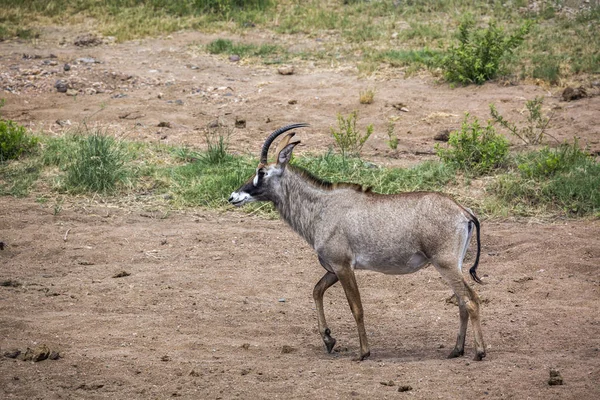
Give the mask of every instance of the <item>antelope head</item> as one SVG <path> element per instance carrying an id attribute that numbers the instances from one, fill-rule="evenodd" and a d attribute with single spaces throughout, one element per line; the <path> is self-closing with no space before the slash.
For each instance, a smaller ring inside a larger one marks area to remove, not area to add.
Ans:
<path id="1" fill-rule="evenodd" d="M 295 134 L 294 132 L 289 133 L 281 140 L 276 149 L 276 162 L 269 164 L 267 160 L 269 148 L 276 138 L 288 131 L 297 128 L 310 126 L 305 123 L 299 123 L 282 127 L 271 133 L 264 143 L 262 149 L 259 162 L 255 174 L 236 191 L 232 193 L 228 201 L 232 204 L 238 207 L 250 202 L 259 201 L 267 201 L 272 200 L 271 194 L 277 191 L 279 182 L 291 157 L 294 148 L 300 141 L 289 142 Z"/>

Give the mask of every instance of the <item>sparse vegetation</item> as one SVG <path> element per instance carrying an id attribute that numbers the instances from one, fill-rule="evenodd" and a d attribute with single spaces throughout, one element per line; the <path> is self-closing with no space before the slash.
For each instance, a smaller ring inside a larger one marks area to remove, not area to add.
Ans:
<path id="1" fill-rule="evenodd" d="M 372 104 L 374 101 L 375 94 L 375 90 L 373 89 L 368 89 L 364 90 L 359 91 L 359 100 L 360 104 Z"/>
<path id="2" fill-rule="evenodd" d="M 466 112 L 460 131 L 451 132 L 447 148 L 436 144 L 436 152 L 443 162 L 453 165 L 466 173 L 474 176 L 486 174 L 490 173 L 504 165 L 508 154 L 508 150 L 509 142 L 502 136 L 497 134 L 490 122 L 483 128 L 476 117 L 473 122 L 469 123 L 469 114 Z"/>
<path id="3" fill-rule="evenodd" d="M 363 134 L 357 129 L 358 111 L 353 111 L 346 117 L 339 113 L 337 117 L 338 125 L 338 129 L 330 128 L 331 133 L 340 152 L 344 158 L 349 156 L 354 157 L 358 157 L 362 148 L 373 132 L 373 124 L 366 125 L 366 130 Z"/>
<path id="4" fill-rule="evenodd" d="M 267 63 L 272 63 L 281 62 L 286 55 L 284 50 L 279 46 L 271 44 L 264 44 L 258 45 L 254 44 L 236 43 L 228 39 L 216 39 L 208 44 L 206 47 L 207 51 L 212 54 L 217 54 L 236 55 L 241 58 L 248 57 L 256 57 L 260 58 Z M 267 58 L 269 57 L 280 57 L 276 60 Z"/>
<path id="5" fill-rule="evenodd" d="M 392 121 L 388 121 L 387 131 L 388 139 L 387 143 L 390 148 L 391 149 L 395 151 L 397 149 L 399 142 L 398 138 L 395 132 L 395 126 L 393 122 Z"/>
<path id="6" fill-rule="evenodd" d="M 547 212 L 552 212 L 555 208 L 569 215 L 600 215 L 600 164 L 591 157 L 583 152 L 575 140 L 575 144 L 564 144 L 555 149 L 546 148 L 517 156 L 515 162 L 516 168 L 508 173 L 500 176 L 490 186 L 490 190 L 504 202 L 512 205 L 513 209 L 526 215 L 533 210 L 541 208 Z"/>
<path id="7" fill-rule="evenodd" d="M 600 5 L 592 2 L 578 9 L 568 9 L 560 2 L 524 12 L 519 7 L 493 2 L 459 0 L 448 2 L 430 0 L 403 2 L 401 6 L 394 0 L 372 2 L 356 1 L 346 2 L 341 8 L 339 1 L 301 2 L 286 0 L 212 0 L 203 2 L 182 0 L 99 1 L 89 0 L 76 1 L 58 0 L 50 2 L 39 0 L 24 1 L 5 0 L 0 11 L 0 40 L 16 36 L 29 40 L 36 36 L 40 25 L 51 23 L 78 23 L 94 21 L 95 30 L 106 36 L 113 36 L 120 41 L 190 29 L 212 32 L 227 32 L 238 33 L 256 29 L 282 34 L 324 38 L 318 47 L 289 54 L 281 49 L 230 43 L 245 57 L 255 57 L 261 62 L 276 62 L 283 57 L 307 59 L 328 64 L 344 62 L 356 64 L 366 73 L 376 73 L 380 68 L 379 63 L 384 62 L 410 74 L 422 68 L 436 69 L 443 66 L 450 81 L 463 83 L 479 83 L 510 70 L 521 72 L 514 78 L 535 78 L 554 84 L 576 74 L 596 74 L 600 72 L 600 35 L 596 34 L 600 26 Z M 495 18 L 491 24 L 484 23 L 491 14 Z M 464 22 L 464 15 L 472 15 L 471 22 Z M 529 20 L 542 22 L 529 26 Z M 456 31 L 460 41 L 456 45 Z"/>
<path id="8" fill-rule="evenodd" d="M 544 101 L 543 97 L 536 97 L 535 99 L 526 101 L 526 107 L 528 111 L 527 121 L 527 125 L 520 128 L 514 123 L 511 122 L 502 117 L 493 104 L 490 105 L 490 110 L 493 120 L 509 131 L 514 136 L 520 139 L 526 144 L 538 144 L 542 143 L 545 137 L 547 128 L 550 122 L 551 118 L 543 114 L 542 109 L 543 101 Z"/>

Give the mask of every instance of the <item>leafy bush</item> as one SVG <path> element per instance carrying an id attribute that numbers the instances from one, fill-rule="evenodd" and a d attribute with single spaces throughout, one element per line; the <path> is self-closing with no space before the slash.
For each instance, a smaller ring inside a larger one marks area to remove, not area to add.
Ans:
<path id="1" fill-rule="evenodd" d="M 359 156 L 361 150 L 365 143 L 372 134 L 373 132 L 373 125 L 371 124 L 366 127 L 366 131 L 364 134 L 358 131 L 356 127 L 356 123 L 358 118 L 358 111 L 354 111 L 345 118 L 342 114 L 338 114 L 337 118 L 339 131 L 331 128 L 331 133 L 335 140 L 337 146 L 340 150 L 343 157 L 352 156 Z"/>
<path id="2" fill-rule="evenodd" d="M 117 141 L 111 137 L 96 132 L 86 137 L 79 142 L 73 154 L 74 159 L 66 168 L 66 189 L 77 192 L 85 192 L 108 193 L 114 192 L 118 185 L 124 181 L 127 175 L 124 159 L 125 155 Z"/>
<path id="3" fill-rule="evenodd" d="M 459 26 L 459 44 L 450 47 L 446 56 L 442 57 L 440 64 L 444 72 L 445 79 L 451 82 L 458 82 L 464 84 L 479 84 L 496 77 L 500 69 L 503 58 L 521 44 L 525 36 L 529 31 L 531 24 L 528 20 L 514 33 L 510 35 L 505 34 L 503 29 L 497 27 L 492 21 L 486 29 L 473 30 L 475 23 L 471 18 L 465 18 Z"/>
<path id="4" fill-rule="evenodd" d="M 17 159 L 23 154 L 31 152 L 38 145 L 38 139 L 27 134 L 25 128 L 11 120 L 6 120 L 0 119 L 0 162 L 12 159 Z"/>
<path id="5" fill-rule="evenodd" d="M 490 110 L 492 118 L 503 127 L 509 130 L 512 134 L 520 139 L 526 144 L 538 144 L 542 142 L 546 133 L 546 129 L 548 126 L 551 118 L 543 115 L 541 108 L 543 103 L 544 97 L 537 97 L 533 100 L 528 100 L 526 103 L 526 107 L 529 113 L 527 117 L 527 125 L 521 128 L 517 127 L 517 125 L 504 119 L 498 112 L 493 104 L 490 105 Z"/>
<path id="6" fill-rule="evenodd" d="M 485 128 L 481 127 L 476 117 L 472 123 L 467 122 L 470 114 L 466 113 L 460 131 L 451 132 L 448 143 L 449 147 L 444 148 L 436 144 L 436 152 L 443 162 L 450 164 L 468 173 L 475 175 L 481 175 L 489 173 L 503 165 L 507 159 L 509 143 L 503 136 L 496 134 L 495 130 L 489 121 Z"/>

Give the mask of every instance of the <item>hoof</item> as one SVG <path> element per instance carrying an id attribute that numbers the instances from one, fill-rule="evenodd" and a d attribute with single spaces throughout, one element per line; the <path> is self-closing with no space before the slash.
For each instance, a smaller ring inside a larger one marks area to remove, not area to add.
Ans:
<path id="1" fill-rule="evenodd" d="M 328 353 L 331 353 L 336 343 L 336 339 L 332 338 L 329 333 L 331 333 L 329 329 L 326 329 L 325 332 L 323 339 L 325 345 Z"/>
<path id="2" fill-rule="evenodd" d="M 362 354 L 358 357 L 353 358 L 353 361 L 359 362 L 364 360 L 370 356 L 370 350 L 368 353 Z"/>
<path id="3" fill-rule="evenodd" d="M 482 361 L 483 358 L 485 358 L 486 354 L 485 352 L 477 352 L 473 360 L 476 361 Z"/>
<path id="4" fill-rule="evenodd" d="M 458 350 L 456 347 L 448 356 L 447 358 L 452 359 L 450 358 L 455 358 L 460 357 L 464 355 L 464 350 Z"/>

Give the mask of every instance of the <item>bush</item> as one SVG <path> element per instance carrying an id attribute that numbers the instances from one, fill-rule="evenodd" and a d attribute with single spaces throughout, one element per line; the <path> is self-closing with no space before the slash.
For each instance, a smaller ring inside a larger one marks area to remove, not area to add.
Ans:
<path id="1" fill-rule="evenodd" d="M 492 118 L 503 127 L 509 130 L 512 134 L 520 139 L 526 144 L 538 144 L 542 142 L 546 134 L 546 130 L 550 122 L 551 118 L 542 114 L 543 97 L 536 97 L 535 99 L 526 101 L 526 107 L 529 113 L 527 117 L 527 125 L 520 128 L 515 124 L 506 120 L 498 112 L 493 104 L 490 105 L 490 110 Z"/>
<path id="2" fill-rule="evenodd" d="M 475 23 L 471 18 L 465 18 L 459 26 L 459 44 L 450 46 L 447 55 L 441 59 L 440 65 L 444 72 L 445 79 L 451 82 L 458 82 L 464 84 L 480 84 L 496 77 L 500 69 L 503 58 L 521 44 L 532 25 L 528 20 L 512 35 L 505 34 L 503 30 L 492 23 L 485 29 L 473 30 Z"/>
<path id="3" fill-rule="evenodd" d="M 337 146 L 340 150 L 343 157 L 352 156 L 358 157 L 363 146 L 373 132 L 373 125 L 371 124 L 366 127 L 366 132 L 363 134 L 357 130 L 356 125 L 358 117 L 358 111 L 354 111 L 346 118 L 339 113 L 337 117 L 339 131 L 331 128 L 331 133 L 335 140 Z"/>
<path id="4" fill-rule="evenodd" d="M 124 181 L 127 174 L 124 161 L 125 156 L 122 151 L 118 142 L 111 137 L 103 135 L 99 133 L 94 133 L 80 141 L 73 155 L 74 159 L 66 168 L 66 189 L 78 192 L 85 192 L 108 193 L 114 192 L 118 185 Z"/>
<path id="5" fill-rule="evenodd" d="M 436 152 L 443 162 L 450 164 L 470 174 L 477 175 L 487 174 L 500 167 L 505 163 L 508 153 L 509 143 L 503 136 L 496 134 L 495 130 L 489 121 L 485 128 L 481 127 L 476 117 L 473 122 L 468 124 L 469 114 L 466 112 L 460 131 L 451 132 L 448 144 L 450 148 L 443 148 L 439 145 L 436 145 Z"/>
<path id="6" fill-rule="evenodd" d="M 27 134 L 24 127 L 10 120 L 4 120 L 0 119 L 0 162 L 18 158 L 23 154 L 31 152 L 38 145 L 38 139 Z"/>

